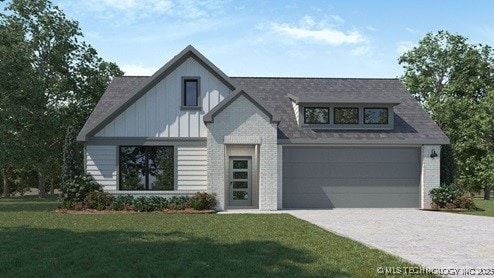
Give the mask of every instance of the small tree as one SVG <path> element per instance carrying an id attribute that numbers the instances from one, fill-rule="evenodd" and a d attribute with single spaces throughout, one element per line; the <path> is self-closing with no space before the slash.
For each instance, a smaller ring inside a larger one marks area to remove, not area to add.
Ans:
<path id="1" fill-rule="evenodd" d="M 63 161 L 62 178 L 61 187 L 65 188 L 67 184 L 73 181 L 76 176 L 82 174 L 80 163 L 81 160 L 80 155 L 80 150 L 77 142 L 76 141 L 76 134 L 75 130 L 72 126 L 68 126 L 64 143 L 63 154 Z"/>

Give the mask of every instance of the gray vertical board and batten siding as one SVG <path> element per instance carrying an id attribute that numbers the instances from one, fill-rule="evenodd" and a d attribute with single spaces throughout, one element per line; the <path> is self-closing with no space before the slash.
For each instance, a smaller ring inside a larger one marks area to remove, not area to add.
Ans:
<path id="1" fill-rule="evenodd" d="M 171 73 L 114 119 L 96 134 L 95 137 L 171 137 L 179 138 L 190 137 L 207 137 L 206 127 L 202 120 L 203 116 L 231 93 L 230 89 L 194 59 L 189 58 Z M 182 84 L 182 76 L 195 76 L 200 78 L 200 105 L 203 109 L 184 109 L 181 102 Z"/>
<path id="2" fill-rule="evenodd" d="M 283 208 L 397 208 L 408 207 L 415 208 L 420 207 L 420 147 L 283 147 Z"/>

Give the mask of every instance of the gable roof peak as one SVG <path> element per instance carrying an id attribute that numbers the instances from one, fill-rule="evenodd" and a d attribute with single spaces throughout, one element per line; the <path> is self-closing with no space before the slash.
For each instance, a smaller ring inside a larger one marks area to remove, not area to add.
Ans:
<path id="1" fill-rule="evenodd" d="M 241 96 L 245 97 L 262 111 L 270 118 L 271 122 L 279 124 L 281 120 L 280 115 L 271 108 L 267 106 L 260 100 L 257 97 L 241 88 L 239 88 L 234 91 L 226 98 L 216 106 L 203 116 L 203 122 L 206 124 L 214 122 L 214 118 L 222 111 L 237 99 Z"/>
<path id="2" fill-rule="evenodd" d="M 77 140 L 82 141 L 86 141 L 88 137 L 95 134 L 119 115 L 126 109 L 162 80 L 188 59 L 193 58 L 202 66 L 217 78 L 231 90 L 235 90 L 235 87 L 229 77 L 203 55 L 195 48 L 190 44 L 169 61 L 151 76 L 119 102 L 94 122 L 88 125 L 88 121 L 79 134 Z"/>

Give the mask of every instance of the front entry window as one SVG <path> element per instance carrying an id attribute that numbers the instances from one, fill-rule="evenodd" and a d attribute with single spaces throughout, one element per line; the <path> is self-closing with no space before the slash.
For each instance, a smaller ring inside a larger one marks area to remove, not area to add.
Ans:
<path id="1" fill-rule="evenodd" d="M 251 193 L 252 192 L 251 185 L 251 157 L 243 157 L 235 158 L 231 157 L 230 160 L 230 206 L 252 206 Z"/>
<path id="2" fill-rule="evenodd" d="M 120 157 L 119 178 L 120 190 L 174 190 L 174 151 L 172 146 L 121 146 L 119 151 Z"/>

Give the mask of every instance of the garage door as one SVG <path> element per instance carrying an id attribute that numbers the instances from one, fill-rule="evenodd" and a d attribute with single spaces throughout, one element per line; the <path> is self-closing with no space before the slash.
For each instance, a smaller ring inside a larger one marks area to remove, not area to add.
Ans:
<path id="1" fill-rule="evenodd" d="M 386 208 L 419 207 L 420 159 L 420 148 L 337 147 L 283 147 L 283 208 Z"/>

